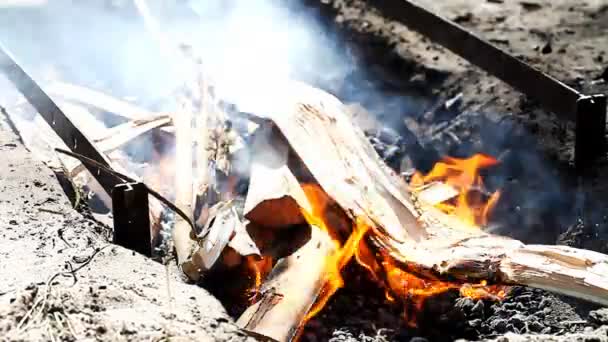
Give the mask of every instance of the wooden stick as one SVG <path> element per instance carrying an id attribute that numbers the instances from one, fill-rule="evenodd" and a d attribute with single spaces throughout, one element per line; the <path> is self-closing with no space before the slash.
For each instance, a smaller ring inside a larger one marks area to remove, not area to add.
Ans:
<path id="1" fill-rule="evenodd" d="M 175 202 L 176 206 L 186 213 L 191 214 L 193 211 L 193 171 L 192 150 L 193 146 L 192 127 L 192 110 L 184 101 L 184 107 L 179 114 L 174 115 L 173 121 L 175 126 L 176 132 L 175 164 L 176 176 L 175 193 L 176 197 Z M 198 267 L 191 262 L 190 257 L 195 247 L 195 243 L 191 234 L 191 227 L 185 220 L 180 217 L 176 217 L 174 228 L 172 234 L 175 249 L 179 266 L 182 270 L 190 279 L 194 280 L 198 279 L 199 273 Z"/>
<path id="2" fill-rule="evenodd" d="M 240 317 L 237 322 L 240 327 L 255 335 L 270 338 L 277 341 L 290 341 L 296 333 L 315 301 L 325 283 L 326 265 L 326 260 L 334 251 L 334 245 L 327 233 L 315 226 L 311 226 L 310 239 L 293 254 L 279 261 L 276 265 L 261 289 L 261 299 L 255 304 L 249 307 Z"/>
<path id="3" fill-rule="evenodd" d="M 144 120 L 139 120 L 129 121 L 123 124 L 111 128 L 107 130 L 103 137 L 95 139 L 95 143 L 99 150 L 107 153 L 118 148 L 139 136 L 140 136 L 153 129 L 167 125 L 171 122 L 171 118 L 166 115 L 161 115 L 157 114 L 156 117 Z"/>

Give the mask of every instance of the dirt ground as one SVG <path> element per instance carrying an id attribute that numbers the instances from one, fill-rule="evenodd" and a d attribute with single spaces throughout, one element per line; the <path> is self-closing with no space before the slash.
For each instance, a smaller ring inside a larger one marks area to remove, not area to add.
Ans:
<path id="1" fill-rule="evenodd" d="M 366 87 L 354 88 L 345 83 L 330 89 L 347 102 L 377 115 L 368 131 L 387 126 L 400 136 L 399 143 L 378 137 L 375 145 L 392 166 L 405 172 L 413 167 L 426 170 L 442 155 L 464 156 L 481 151 L 499 157 L 503 164 L 488 177 L 487 186 L 503 189 L 503 198 L 496 212 L 495 231 L 531 242 L 562 243 L 608 252 L 608 211 L 605 205 L 608 184 L 601 177 L 575 178 L 572 166 L 573 129 L 544 111 L 516 91 L 398 23 L 388 20 L 373 8 L 373 1 L 351 0 L 308 0 L 309 5 L 320 10 L 329 30 L 336 30 L 348 41 L 344 46 L 354 51 L 365 77 L 381 90 L 383 103 L 368 96 Z M 222 304 L 204 289 L 181 282 L 176 271 L 108 243 L 109 229 L 91 219 L 88 214 L 73 210 L 52 172 L 28 152 L 2 115 L 0 123 L 0 227 L 0 340 L 89 340 L 118 341 L 201 340 L 238 341 L 248 338 L 235 327 Z M 446 341 L 455 339 L 513 341 L 608 341 L 608 311 L 542 291 L 518 288 L 502 304 L 456 299 L 453 293 L 429 303 L 419 320 L 418 330 L 405 326 L 400 308 L 386 303 L 381 292 L 356 271 L 348 272 L 348 286 L 336 294 L 324 311 L 306 326 L 303 341 Z M 419 0 L 423 4 L 473 30 L 540 69 L 584 92 L 608 92 L 608 0 L 539 0 L 533 1 Z M 392 145 L 398 145 L 398 158 L 384 154 Z M 448 109 L 444 104 L 461 92 L 463 97 Z M 601 175 L 608 162 L 600 161 L 596 172 Z"/>

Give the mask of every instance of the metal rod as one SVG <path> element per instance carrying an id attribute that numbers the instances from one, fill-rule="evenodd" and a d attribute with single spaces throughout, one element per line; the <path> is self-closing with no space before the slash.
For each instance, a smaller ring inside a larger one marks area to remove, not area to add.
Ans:
<path id="1" fill-rule="evenodd" d="M 455 23 L 432 12 L 409 0 L 377 0 L 372 3 L 386 15 L 391 17 L 448 49 L 527 95 L 538 101 L 546 108 L 558 115 L 573 122 L 576 120 L 576 102 L 581 94 L 572 88 L 515 57 Z"/>
<path id="2" fill-rule="evenodd" d="M 585 96 L 571 87 L 522 61 L 455 23 L 432 12 L 409 0 L 373 0 L 373 6 L 380 10 L 384 15 L 402 23 L 411 29 L 418 32 L 455 53 L 492 75 L 500 79 L 522 93 L 539 102 L 541 106 L 557 115 L 561 119 L 576 123 L 575 162 L 576 168 L 580 171 L 589 167 L 596 158 L 602 155 L 605 149 L 606 101 L 604 95 Z"/>
<path id="3" fill-rule="evenodd" d="M 0 43 L 0 68 L 26 99 L 39 113 L 68 147 L 72 151 L 93 160 L 109 169 L 109 160 L 100 152 L 95 147 L 82 131 L 76 126 L 56 104 L 24 70 L 15 60 L 4 46 Z M 93 165 L 84 163 L 86 167 L 109 195 L 114 187 L 122 181 L 102 171 L 97 167 Z"/>

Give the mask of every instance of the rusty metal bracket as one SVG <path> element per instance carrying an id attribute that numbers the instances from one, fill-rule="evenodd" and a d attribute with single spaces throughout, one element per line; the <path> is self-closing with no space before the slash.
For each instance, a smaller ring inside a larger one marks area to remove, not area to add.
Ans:
<path id="1" fill-rule="evenodd" d="M 113 242 L 116 244 L 137 252 L 149 257 L 152 255 L 148 194 L 148 190 L 144 183 L 136 182 L 138 183 L 127 183 L 118 185 L 113 189 L 112 194 L 113 215 L 114 229 Z"/>
<path id="2" fill-rule="evenodd" d="M 453 22 L 436 14 L 409 0 L 375 0 L 371 3 L 385 15 L 401 23 L 425 36 L 513 87 L 520 92 L 539 102 L 547 110 L 557 115 L 561 119 L 576 124 L 575 163 L 577 170 L 582 172 L 592 166 L 594 160 L 603 155 L 606 146 L 605 141 L 606 108 L 604 95 L 585 96 L 562 82 L 531 66 Z"/>

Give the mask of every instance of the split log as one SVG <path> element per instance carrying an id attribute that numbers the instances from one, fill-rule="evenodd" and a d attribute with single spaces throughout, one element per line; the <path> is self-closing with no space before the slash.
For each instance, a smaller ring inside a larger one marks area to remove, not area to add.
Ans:
<path id="1" fill-rule="evenodd" d="M 269 125 L 263 125 L 256 132 L 253 138 L 251 152 L 250 181 L 244 209 L 245 217 L 259 225 L 270 228 L 288 227 L 306 222 L 301 212 L 302 208 L 308 212 L 312 211 L 305 194 L 298 181 L 292 173 L 288 166 L 288 157 L 289 147 L 286 141 Z"/>
<path id="2" fill-rule="evenodd" d="M 345 113 L 341 102 L 333 96 L 318 89 L 294 82 L 287 85 L 281 85 L 281 94 L 260 95 L 260 102 L 273 104 L 271 110 L 267 107 L 262 110 L 248 110 L 275 123 L 304 164 L 327 194 L 336 201 L 353 221 L 359 220 L 372 228 L 371 239 L 375 246 L 386 251 L 404 267 L 433 274 L 443 279 L 456 279 L 469 282 L 488 281 L 492 283 L 529 285 L 608 305 L 608 256 L 602 254 L 566 247 L 526 245 L 519 241 L 486 233 L 479 229 L 473 229 L 461 221 L 419 201 L 416 195 L 411 193 L 404 181 L 384 164 L 360 129 L 353 125 Z"/>
<path id="3" fill-rule="evenodd" d="M 174 115 L 173 120 L 176 132 L 175 161 L 175 205 L 187 214 L 193 213 L 193 166 L 192 153 L 193 149 L 192 118 L 193 112 L 186 102 L 178 114 Z M 176 217 L 172 235 L 177 258 L 178 265 L 181 269 L 183 273 L 191 279 L 197 279 L 199 271 L 197 266 L 192 263 L 190 257 L 196 247 L 191 231 L 192 229 L 187 221 L 180 217 Z"/>
<path id="4" fill-rule="evenodd" d="M 256 336 L 270 338 L 279 341 L 290 341 L 305 321 L 308 313 L 314 304 L 326 281 L 325 277 L 327 259 L 334 252 L 335 246 L 326 232 L 311 225 L 309 241 L 294 253 L 278 262 L 261 289 L 260 300 L 245 311 L 237 321 L 237 325 Z"/>
<path id="5" fill-rule="evenodd" d="M 171 122 L 171 118 L 167 115 L 161 114 L 157 114 L 150 118 L 138 120 L 129 121 L 123 124 L 110 128 L 100 137 L 93 140 L 100 151 L 107 153 L 116 149 L 151 130 L 167 125 Z"/>

